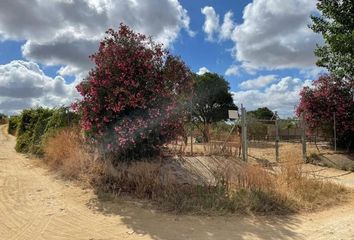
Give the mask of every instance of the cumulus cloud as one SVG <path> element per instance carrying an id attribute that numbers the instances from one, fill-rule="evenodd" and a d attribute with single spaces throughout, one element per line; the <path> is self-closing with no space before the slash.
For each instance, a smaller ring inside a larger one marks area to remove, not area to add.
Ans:
<path id="1" fill-rule="evenodd" d="M 60 76 L 53 78 L 46 76 L 44 73 L 36 63 L 18 60 L 16 60 L 4 65 L 0 65 L 0 112 L 7 114 L 11 114 L 16 113 L 25 108 L 37 106 L 53 107 L 68 104 L 74 100 L 78 95 L 74 87 L 77 83 L 67 84 L 64 79 Z"/>
<path id="2" fill-rule="evenodd" d="M 256 109 L 260 107 L 267 107 L 274 111 L 278 111 L 280 115 L 285 116 L 290 116 L 294 115 L 295 106 L 298 104 L 299 98 L 299 94 L 302 88 L 311 84 L 311 80 L 302 80 L 298 78 L 289 77 L 285 77 L 272 84 L 263 90 L 255 89 L 250 90 L 233 92 L 234 102 L 238 105 L 243 104 L 248 110 L 252 110 Z"/>
<path id="3" fill-rule="evenodd" d="M 226 40 L 231 38 L 233 30 L 234 30 L 235 26 L 235 24 L 232 18 L 233 18 L 233 12 L 229 11 L 225 14 L 224 19 L 224 21 L 222 25 L 221 26 L 220 33 L 220 37 L 218 37 L 222 40 Z"/>
<path id="4" fill-rule="evenodd" d="M 195 33 L 189 29 L 190 19 L 186 10 L 181 5 L 178 0 L 83 0 L 57 0 L 53 1 L 41 0 L 13 0 L 11 1 L 0 1 L 0 39 L 25 40 L 27 44 L 23 45 L 23 55 L 28 59 L 47 64 L 68 66 L 72 69 L 86 71 L 91 67 L 88 57 L 96 50 L 105 30 L 109 28 L 117 28 L 122 21 L 135 30 L 153 36 L 155 40 L 168 45 L 174 42 L 182 28 L 192 37 Z"/>
<path id="5" fill-rule="evenodd" d="M 226 71 L 225 74 L 227 76 L 235 76 L 239 74 L 239 67 L 235 65 L 230 66 Z"/>
<path id="6" fill-rule="evenodd" d="M 209 41 L 215 41 L 215 39 L 218 39 L 219 41 L 231 39 L 232 34 L 235 27 L 235 25 L 233 19 L 233 12 L 229 11 L 224 15 L 224 19 L 222 24 L 220 26 L 220 17 L 216 12 L 214 8 L 210 6 L 207 6 L 203 8 L 202 7 L 201 11 L 204 16 L 205 14 L 205 19 L 203 27 L 203 30 L 207 37 L 206 39 Z"/>
<path id="7" fill-rule="evenodd" d="M 235 43 L 235 56 L 237 60 L 243 62 L 247 68 L 266 68 L 270 69 L 293 68 L 301 68 L 314 66 L 315 62 L 315 57 L 313 51 L 317 43 L 322 41 L 322 37 L 314 33 L 308 27 L 310 20 L 310 16 L 316 9 L 316 0 L 254 0 L 252 3 L 248 4 L 244 10 L 243 17 L 243 23 L 239 25 L 234 29 L 232 38 Z"/>
<path id="8" fill-rule="evenodd" d="M 42 63 L 48 65 L 64 65 L 71 69 L 86 70 L 90 69 L 92 67 L 92 63 L 89 60 L 89 55 L 97 50 L 98 42 L 94 40 L 78 39 L 71 38 L 73 39 L 65 41 L 59 40 L 60 41 L 54 40 L 51 42 L 36 42 L 29 40 L 22 46 L 22 51 L 24 56 L 29 60 L 36 62 Z"/>
<path id="9" fill-rule="evenodd" d="M 233 19 L 233 13 L 229 10 L 224 16 L 223 24 L 219 25 L 219 16 L 212 7 L 206 6 L 202 11 L 205 16 L 204 31 L 207 35 L 208 40 L 215 40 L 215 36 L 221 41 L 230 40 L 234 42 L 233 56 L 242 66 L 248 72 L 253 73 L 259 69 L 311 68 L 315 66 L 315 60 L 314 51 L 316 44 L 324 41 L 321 36 L 312 32 L 308 27 L 311 22 L 310 15 L 316 11 L 316 0 L 254 0 L 246 6 L 243 12 L 243 22 L 237 26 Z"/>
<path id="10" fill-rule="evenodd" d="M 300 71 L 300 75 L 301 73 L 304 77 L 314 79 L 318 78 L 320 75 L 328 73 L 328 70 L 324 68 L 320 67 L 312 67 L 314 68 L 309 68 L 303 69 Z"/>
<path id="11" fill-rule="evenodd" d="M 200 75 L 202 75 L 208 72 L 210 72 L 208 68 L 204 67 L 202 67 L 198 70 L 197 74 Z"/>
<path id="12" fill-rule="evenodd" d="M 203 8 L 202 7 L 201 11 L 205 16 L 205 21 L 203 26 L 203 30 L 207 35 L 207 40 L 209 41 L 213 41 L 214 39 L 214 34 L 218 32 L 219 30 L 219 17 L 216 13 L 213 7 L 209 6 L 207 6 Z"/>
<path id="13" fill-rule="evenodd" d="M 248 80 L 243 82 L 239 84 L 240 88 L 245 89 L 258 89 L 266 86 L 270 83 L 276 80 L 276 76 L 274 75 L 268 75 L 264 76 L 260 76 L 255 79 Z"/>

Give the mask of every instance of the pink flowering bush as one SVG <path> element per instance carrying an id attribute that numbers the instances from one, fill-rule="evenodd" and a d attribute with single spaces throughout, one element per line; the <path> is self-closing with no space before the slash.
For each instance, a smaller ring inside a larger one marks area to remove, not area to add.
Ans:
<path id="1" fill-rule="evenodd" d="M 144 35 L 135 33 L 126 26 L 121 24 L 118 32 L 110 29 L 106 32 L 106 36 L 100 44 L 98 51 L 90 57 L 96 66 L 90 72 L 88 77 L 78 85 L 77 89 L 83 98 L 73 107 L 82 114 L 81 124 L 88 137 L 94 140 L 99 146 L 101 151 L 108 153 L 121 160 L 126 159 L 130 160 L 142 157 L 148 157 L 157 154 L 162 146 L 173 139 L 183 131 L 183 125 L 184 115 L 183 106 L 192 86 L 191 72 L 185 64 L 178 58 L 170 55 L 163 47 Z"/>
<path id="2" fill-rule="evenodd" d="M 349 149 L 354 150 L 354 91 L 353 93 L 354 86 L 353 82 L 345 79 L 339 79 L 332 75 L 323 75 L 316 80 L 311 87 L 306 87 L 300 92 L 301 99 L 296 111 L 298 116 L 304 111 L 305 120 L 310 130 L 314 130 L 319 129 L 326 133 L 332 137 L 333 133 L 333 112 L 336 116 L 336 127 L 338 140 L 340 145 Z"/>

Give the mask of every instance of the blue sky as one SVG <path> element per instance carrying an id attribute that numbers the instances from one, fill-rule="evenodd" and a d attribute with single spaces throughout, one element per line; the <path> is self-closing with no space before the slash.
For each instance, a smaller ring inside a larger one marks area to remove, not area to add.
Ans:
<path id="1" fill-rule="evenodd" d="M 181 2 L 191 14 L 192 18 L 190 26 L 193 31 L 194 29 L 197 33 L 196 37 L 190 38 L 186 32 L 182 32 L 180 38 L 173 46 L 172 51 L 173 53 L 181 56 L 187 63 L 193 71 L 197 72 L 202 67 L 206 67 L 212 72 L 216 72 L 223 75 L 229 82 L 232 90 L 235 91 L 239 89 L 238 85 L 243 81 L 255 78 L 255 75 L 244 72 L 236 76 L 225 76 L 226 71 L 235 61 L 232 57 L 231 53 L 234 46 L 233 41 L 211 42 L 205 40 L 205 35 L 202 30 L 205 19 L 205 16 L 201 13 L 201 9 L 206 6 L 212 6 L 220 16 L 220 20 L 230 9 L 234 14 L 234 18 L 235 23 L 239 24 L 243 23 L 242 14 L 245 6 L 251 2 L 250 0 L 238 1 L 223 0 L 195 1 L 191 1 L 185 0 Z M 279 77 L 284 76 L 299 76 L 299 69 L 288 69 L 284 70 L 259 70 L 256 75 L 277 74 Z"/>
<path id="2" fill-rule="evenodd" d="M 124 22 L 137 31 L 152 35 L 156 40 L 164 43 L 173 54 L 181 56 L 194 72 L 202 73 L 206 71 L 216 72 L 228 80 L 237 105 L 244 104 L 249 110 L 265 106 L 276 111 L 284 117 L 293 115 L 294 106 L 297 104 L 299 91 L 317 77 L 322 70 L 316 67 L 313 52 L 316 43 L 322 43 L 321 36 L 314 34 L 307 26 L 310 22 L 310 14 L 316 13 L 315 0 L 192 0 L 119 0 L 115 1 L 101 0 L 48 1 L 42 0 L 31 0 L 25 1 L 16 0 L 0 2 L 0 111 L 10 114 L 18 112 L 27 107 L 40 106 L 52 107 L 69 103 L 78 97 L 74 87 L 79 81 L 83 79 L 91 66 L 87 57 L 97 48 L 99 40 L 108 27 L 116 28 L 120 22 Z"/>

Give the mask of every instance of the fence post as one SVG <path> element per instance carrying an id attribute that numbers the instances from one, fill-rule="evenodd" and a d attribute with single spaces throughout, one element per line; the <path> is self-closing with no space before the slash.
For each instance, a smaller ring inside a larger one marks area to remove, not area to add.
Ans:
<path id="1" fill-rule="evenodd" d="M 334 135 L 334 150 L 336 153 L 337 149 L 337 145 L 336 130 L 336 114 L 334 111 L 333 116 L 333 129 L 334 133 L 333 131 Z"/>
<path id="2" fill-rule="evenodd" d="M 190 144 L 191 151 L 190 152 L 192 157 L 193 155 L 193 126 L 191 129 L 190 135 L 191 143 L 190 142 L 191 146 Z M 188 140 L 188 135 L 187 138 Z M 188 144 L 188 141 L 187 142 Z"/>
<path id="3" fill-rule="evenodd" d="M 241 127 L 242 133 L 242 157 L 243 161 L 247 162 L 248 158 L 247 143 L 247 125 L 246 112 L 245 108 L 241 105 L 241 112 L 242 116 L 241 120 L 242 128 Z"/>
<path id="4" fill-rule="evenodd" d="M 307 162 L 307 157 L 306 140 L 306 127 L 304 115 L 304 112 L 301 113 L 301 118 L 302 134 L 302 150 L 303 158 L 304 162 Z"/>
<path id="5" fill-rule="evenodd" d="M 275 136 L 276 134 L 275 139 L 275 148 L 276 162 L 280 161 L 279 160 L 279 128 L 278 123 L 277 112 L 275 112 Z"/>
<path id="6" fill-rule="evenodd" d="M 194 127 L 192 123 L 190 130 L 191 128 L 190 136 L 191 140 L 191 144 L 190 146 L 191 148 L 190 151 L 191 149 L 190 153 L 192 157 L 193 155 L 193 133 Z M 193 120 L 193 104 L 194 92 L 192 88 L 191 104 L 190 113 L 191 123 Z M 188 143 L 188 135 L 187 137 L 187 145 Z"/>

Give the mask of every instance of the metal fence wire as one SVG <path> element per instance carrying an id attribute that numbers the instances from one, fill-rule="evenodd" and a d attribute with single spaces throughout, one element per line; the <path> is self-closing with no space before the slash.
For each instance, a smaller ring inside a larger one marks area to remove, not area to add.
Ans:
<path id="1" fill-rule="evenodd" d="M 170 151 L 176 154 L 195 155 L 222 155 L 238 157 L 245 161 L 251 159 L 258 162 L 267 163 L 286 161 L 288 156 L 296 154 L 301 159 L 307 162 L 308 153 L 308 149 L 320 151 L 319 148 L 329 148 L 329 143 L 334 139 L 321 131 L 309 132 L 306 126 L 303 115 L 299 118 L 279 119 L 276 113 L 272 119 L 258 119 L 247 115 L 246 109 L 242 106 L 240 117 L 233 121 L 218 123 L 209 126 L 209 141 L 205 141 L 202 129 L 195 127 L 189 127 L 186 132 L 186 136 L 180 137 L 168 145 Z"/>
<path id="2" fill-rule="evenodd" d="M 195 127 L 193 129 L 189 129 L 186 133 L 186 136 L 181 136 L 169 144 L 168 145 L 169 150 L 176 154 L 193 155 L 215 155 L 234 156 L 239 157 L 241 154 L 241 144 L 239 131 L 240 127 L 237 125 L 220 123 L 210 126 L 208 142 L 204 138 L 203 131 Z"/>

